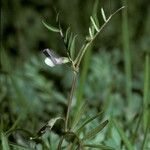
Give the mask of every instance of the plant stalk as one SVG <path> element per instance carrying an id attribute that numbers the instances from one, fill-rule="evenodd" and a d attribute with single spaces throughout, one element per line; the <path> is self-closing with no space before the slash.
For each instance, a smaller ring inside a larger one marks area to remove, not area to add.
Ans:
<path id="1" fill-rule="evenodd" d="M 68 101 L 68 105 L 66 117 L 65 122 L 65 129 L 66 133 L 68 129 L 68 124 L 70 112 L 72 101 L 75 89 L 77 78 L 77 72 L 74 71 L 73 74 L 74 72 L 73 79 L 71 89 L 71 90 Z"/>
<path id="2" fill-rule="evenodd" d="M 146 54 L 145 59 L 145 64 L 144 68 L 145 66 L 144 73 L 144 84 L 143 99 L 143 130 L 146 131 L 146 127 L 148 120 L 148 114 L 149 113 L 148 109 L 149 111 L 148 107 L 150 99 L 150 93 L 149 95 L 150 91 L 149 93 L 150 89 L 150 55 L 148 54 Z"/>
<path id="3" fill-rule="evenodd" d="M 126 7 L 122 13 L 122 38 L 123 42 L 122 45 L 123 43 L 124 57 L 124 63 L 126 78 L 126 92 L 127 102 L 129 106 L 132 100 L 132 73 L 131 58 L 131 53 L 130 49 L 129 36 L 128 21 L 128 11 Z M 127 5 L 127 0 L 122 0 L 124 5 Z"/>

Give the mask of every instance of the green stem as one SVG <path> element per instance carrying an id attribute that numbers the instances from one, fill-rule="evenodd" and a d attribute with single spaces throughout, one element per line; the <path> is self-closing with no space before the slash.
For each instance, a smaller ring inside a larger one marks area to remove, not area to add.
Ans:
<path id="1" fill-rule="evenodd" d="M 134 150 L 134 148 L 131 142 L 128 137 L 127 137 L 125 132 L 122 128 L 118 123 L 117 120 L 113 119 L 112 122 L 114 126 L 118 132 L 123 142 L 127 149 L 128 150 Z"/>
<path id="2" fill-rule="evenodd" d="M 143 96 L 144 94 L 143 99 L 143 124 L 144 122 L 143 127 L 144 131 L 146 130 L 146 126 L 148 121 L 148 106 L 150 102 L 149 103 L 150 99 L 150 91 L 149 93 L 150 89 L 150 56 L 148 53 L 145 57 L 145 71 L 144 75 L 145 73 L 144 77 L 145 75 L 144 80 L 144 92 Z"/>
<path id="3" fill-rule="evenodd" d="M 71 90 L 68 101 L 68 105 L 66 117 L 65 122 L 65 131 L 69 130 L 68 129 L 68 124 L 70 112 L 72 101 L 75 89 L 76 82 L 77 78 L 77 72 L 74 71 L 73 79 L 72 83 Z"/>
<path id="4" fill-rule="evenodd" d="M 131 66 L 131 57 L 129 45 L 129 38 L 128 25 L 128 21 L 127 8 L 127 6 L 122 13 L 122 35 L 123 41 L 124 57 L 125 66 L 126 82 L 126 94 L 128 101 L 128 103 L 130 103 L 132 98 L 132 81 Z M 127 4 L 127 0 L 123 0 L 123 4 L 126 6 Z"/>

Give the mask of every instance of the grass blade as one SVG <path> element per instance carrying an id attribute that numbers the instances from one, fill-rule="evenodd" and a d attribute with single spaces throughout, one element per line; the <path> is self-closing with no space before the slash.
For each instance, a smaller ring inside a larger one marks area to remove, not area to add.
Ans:
<path id="1" fill-rule="evenodd" d="M 129 104 L 132 100 L 132 81 L 131 66 L 131 57 L 129 43 L 129 36 L 128 23 L 127 8 L 128 7 L 125 7 L 123 11 L 122 12 L 122 36 L 123 40 L 122 42 L 123 42 L 124 58 L 125 67 L 126 81 L 126 94 L 128 102 Z M 127 6 L 126 5 L 127 2 L 126 1 L 128 0 L 122 0 L 124 1 L 123 5 Z"/>
<path id="2" fill-rule="evenodd" d="M 123 130 L 118 124 L 116 120 L 113 119 L 112 122 L 115 127 L 117 130 L 119 134 L 122 139 L 123 142 L 127 149 L 128 150 L 134 150 L 134 148 L 133 148 L 131 143 Z"/>
<path id="3" fill-rule="evenodd" d="M 105 121 L 101 124 L 99 125 L 95 128 L 88 132 L 83 138 L 83 140 L 91 139 L 92 138 L 96 136 L 96 134 L 97 134 L 108 124 L 108 120 Z"/>
<path id="4" fill-rule="evenodd" d="M 144 134 L 144 138 L 142 144 L 142 150 L 145 150 L 146 144 L 148 140 L 147 139 L 150 128 L 149 123 L 150 125 L 150 111 L 150 109 L 148 113 L 149 113 L 148 115 L 149 119 L 148 118 L 146 129 Z"/>
<path id="5" fill-rule="evenodd" d="M 144 139 L 142 145 L 142 150 L 146 149 L 145 148 L 145 147 L 147 140 L 147 136 L 149 132 L 150 114 L 150 110 L 148 109 L 150 97 L 150 91 L 149 93 L 150 89 L 150 55 L 148 54 L 146 54 L 145 59 L 145 70 L 144 85 L 144 89 L 143 104 L 143 125 L 144 135 Z"/>
<path id="6" fill-rule="evenodd" d="M 22 115 L 20 115 L 17 119 L 12 126 L 13 127 L 9 127 L 11 128 L 7 131 L 6 132 L 5 134 L 8 136 L 10 135 L 12 131 L 14 131 L 17 127 L 18 123 L 20 122 L 21 118 Z"/>
<path id="7" fill-rule="evenodd" d="M 12 147 L 16 150 L 34 150 L 34 149 L 20 145 L 16 144 L 11 142 L 10 144 L 9 142 L 10 147 Z"/>
<path id="8" fill-rule="evenodd" d="M 144 94 L 143 99 L 143 123 L 144 121 L 143 127 L 144 131 L 146 130 L 146 126 L 148 121 L 148 108 L 150 97 L 150 56 L 148 53 L 145 57 L 145 70 L 144 85 L 144 92 L 143 96 Z"/>
<path id="9" fill-rule="evenodd" d="M 82 117 L 82 116 L 84 113 L 87 107 L 85 106 L 87 106 L 84 102 L 78 110 L 77 110 L 72 123 L 72 128 L 73 130 L 78 123 Z"/>
<path id="10" fill-rule="evenodd" d="M 78 128 L 77 133 L 81 132 L 84 127 L 89 123 L 100 116 L 103 116 L 103 112 L 101 112 L 95 115 L 96 116 L 91 117 L 84 121 L 84 123 Z"/>
<path id="11" fill-rule="evenodd" d="M 114 150 L 114 148 L 104 145 L 98 144 L 100 145 L 94 144 L 84 144 L 83 147 L 95 148 L 103 150 Z"/>

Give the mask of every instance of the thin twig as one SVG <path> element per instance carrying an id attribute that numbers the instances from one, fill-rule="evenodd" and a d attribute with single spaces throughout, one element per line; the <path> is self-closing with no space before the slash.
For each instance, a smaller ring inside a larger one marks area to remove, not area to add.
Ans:
<path id="1" fill-rule="evenodd" d="M 71 90 L 68 101 L 68 105 L 66 117 L 65 122 L 65 131 L 69 130 L 68 129 L 68 124 L 70 112 L 72 101 L 75 88 L 77 77 L 77 72 L 74 71 L 73 79 L 72 83 Z"/>

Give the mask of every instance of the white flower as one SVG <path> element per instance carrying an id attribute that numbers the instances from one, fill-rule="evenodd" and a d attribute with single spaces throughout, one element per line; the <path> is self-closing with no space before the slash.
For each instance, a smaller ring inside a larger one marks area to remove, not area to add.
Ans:
<path id="1" fill-rule="evenodd" d="M 57 65 L 61 65 L 62 64 L 70 62 L 68 61 L 70 60 L 66 57 L 61 57 L 56 55 L 53 51 L 53 50 L 46 48 L 48 49 L 44 49 L 43 52 L 46 56 L 45 61 L 45 62 L 48 66 L 53 67 Z"/>

